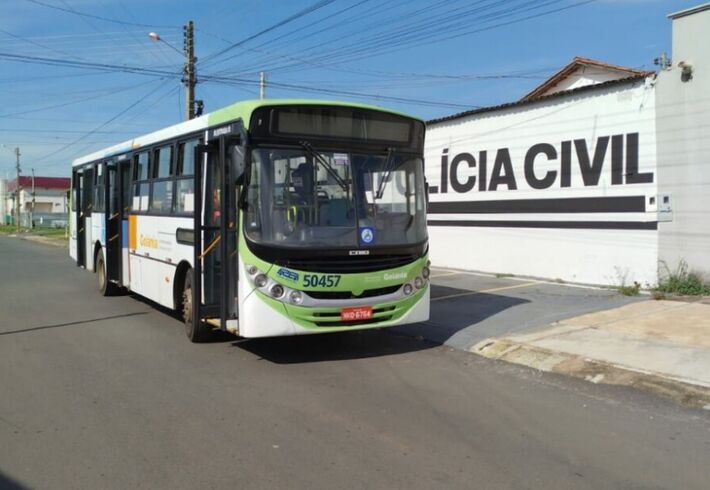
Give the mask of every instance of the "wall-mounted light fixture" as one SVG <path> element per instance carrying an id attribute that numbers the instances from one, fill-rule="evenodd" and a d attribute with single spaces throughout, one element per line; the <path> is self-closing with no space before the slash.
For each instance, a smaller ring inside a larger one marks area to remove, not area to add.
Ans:
<path id="1" fill-rule="evenodd" d="M 690 81 L 693 77 L 693 69 L 692 64 L 688 63 L 684 61 L 678 62 L 678 66 L 681 70 L 681 81 L 686 82 Z"/>

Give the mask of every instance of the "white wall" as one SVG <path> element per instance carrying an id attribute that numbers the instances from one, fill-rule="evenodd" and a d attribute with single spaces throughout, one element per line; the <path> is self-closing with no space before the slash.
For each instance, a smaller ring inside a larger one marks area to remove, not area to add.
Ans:
<path id="1" fill-rule="evenodd" d="M 658 241 L 656 203 L 657 186 L 654 93 L 650 79 L 608 87 L 599 87 L 542 101 L 431 124 L 427 128 L 425 150 L 427 179 L 430 186 L 429 227 L 432 263 L 439 266 L 549 278 L 575 282 L 616 285 L 624 281 L 655 284 L 657 275 Z M 592 161 L 598 144 L 607 141 L 599 172 L 579 170 L 585 147 Z M 538 144 L 545 144 L 551 158 L 539 153 L 531 162 L 532 174 L 526 176 L 526 154 Z M 638 171 L 633 171 L 633 150 L 638 148 Z M 503 162 L 496 171 L 495 159 L 505 160 L 510 155 L 508 172 Z M 442 180 L 442 165 L 446 168 L 446 178 Z M 551 181 L 534 183 L 548 176 Z M 619 169 L 612 171 L 612 159 Z"/>
<path id="2" fill-rule="evenodd" d="M 35 202 L 37 211 L 41 208 L 43 212 L 66 213 L 68 210 L 68 201 L 66 198 L 66 191 L 58 189 L 35 188 Z M 20 202 L 22 211 L 30 211 L 32 208 L 32 194 L 31 189 L 23 188 L 20 193 Z M 44 211 L 48 206 L 52 211 Z"/>
<path id="3" fill-rule="evenodd" d="M 605 82 L 629 77 L 629 73 L 617 71 L 607 68 L 602 68 L 586 66 L 579 69 L 547 92 L 546 94 L 550 94 Z"/>
<path id="4" fill-rule="evenodd" d="M 4 179 L 0 179 L 0 224 L 4 224 L 6 212 L 7 205 L 5 188 L 6 182 Z"/>
<path id="5" fill-rule="evenodd" d="M 669 268 L 675 268 L 680 260 L 685 260 L 692 269 L 703 272 L 710 278 L 710 9 L 673 20 L 673 38 L 672 69 L 660 72 L 657 89 L 658 105 L 658 158 L 659 192 L 670 194 L 673 221 L 660 223 L 659 228 L 660 259 L 668 264 Z M 693 66 L 693 78 L 686 82 L 681 81 L 681 70 L 677 64 L 682 61 Z"/>

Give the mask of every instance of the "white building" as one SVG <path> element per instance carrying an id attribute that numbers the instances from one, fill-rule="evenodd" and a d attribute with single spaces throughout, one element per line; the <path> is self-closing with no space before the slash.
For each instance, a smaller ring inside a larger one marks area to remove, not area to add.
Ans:
<path id="1" fill-rule="evenodd" d="M 40 177 L 20 176 L 19 202 L 21 214 L 32 213 L 36 215 L 62 213 L 68 213 L 68 205 L 67 192 L 70 188 L 71 182 L 69 178 L 61 177 Z M 16 200 L 18 196 L 17 187 L 17 178 L 5 182 L 4 190 L 5 210 L 5 223 L 11 222 L 16 211 Z M 33 179 L 34 181 L 34 199 L 33 196 Z"/>
<path id="2" fill-rule="evenodd" d="M 557 279 L 573 282 L 615 285 L 635 282 L 651 285 L 657 283 L 660 260 L 673 267 L 683 259 L 695 270 L 710 272 L 710 165 L 710 95 L 710 4 L 672 15 L 674 26 L 673 66 L 656 74 L 578 58 L 518 102 L 476 110 L 434 120 L 428 123 L 425 150 L 427 179 L 430 187 L 429 221 L 432 262 L 438 266 Z"/>
<path id="3" fill-rule="evenodd" d="M 671 199 L 672 220 L 659 223 L 659 259 L 673 269 L 680 260 L 685 260 L 691 268 L 703 272 L 710 278 L 710 3 L 670 15 L 673 25 L 672 66 L 659 74 L 656 86 L 656 101 L 658 165 L 657 169 L 659 192 Z"/>

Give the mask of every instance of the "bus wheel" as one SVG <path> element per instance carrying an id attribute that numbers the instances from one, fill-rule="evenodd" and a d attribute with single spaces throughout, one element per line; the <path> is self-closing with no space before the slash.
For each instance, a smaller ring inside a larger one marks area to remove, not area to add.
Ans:
<path id="1" fill-rule="evenodd" d="M 183 290 L 183 299 L 182 303 L 183 307 L 183 319 L 185 326 L 185 331 L 188 338 L 191 342 L 196 343 L 203 342 L 208 339 L 209 333 L 208 328 L 210 328 L 201 321 L 195 324 L 193 316 L 193 293 L 192 289 L 193 271 L 192 269 L 187 269 Z"/>
<path id="2" fill-rule="evenodd" d="M 114 295 L 117 289 L 116 285 L 110 282 L 107 277 L 107 273 L 106 264 L 103 253 L 103 249 L 100 249 L 97 256 L 96 265 L 96 271 L 98 279 L 98 283 L 99 291 L 103 296 L 109 296 Z"/>

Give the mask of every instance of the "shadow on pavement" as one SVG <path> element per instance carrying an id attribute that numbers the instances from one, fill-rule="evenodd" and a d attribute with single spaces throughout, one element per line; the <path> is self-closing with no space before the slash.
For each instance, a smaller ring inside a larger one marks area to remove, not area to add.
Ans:
<path id="1" fill-rule="evenodd" d="M 263 359 L 280 364 L 306 363 L 345 360 L 401 354 L 429 349 L 442 344 L 457 332 L 470 327 L 513 306 L 530 302 L 519 298 L 475 292 L 468 290 L 439 286 L 432 286 L 432 299 L 452 295 L 466 294 L 455 298 L 432 301 L 430 318 L 428 322 L 383 329 L 288 337 L 244 340 L 236 341 L 233 345 L 250 352 Z"/>
<path id="2" fill-rule="evenodd" d="M 417 324 L 395 327 L 396 331 L 406 335 L 418 335 L 435 342 L 443 344 L 457 333 L 465 329 L 476 329 L 476 325 L 487 319 L 508 309 L 523 304 L 530 303 L 529 300 L 517 297 L 486 293 L 478 293 L 474 291 L 444 286 L 432 285 L 432 299 L 429 321 Z"/>
<path id="3" fill-rule="evenodd" d="M 30 488 L 23 485 L 11 478 L 0 470 L 0 489 L 5 490 L 27 490 Z"/>
<path id="4" fill-rule="evenodd" d="M 369 330 L 273 338 L 253 339 L 243 339 L 233 343 L 234 346 L 249 352 L 261 358 L 279 364 L 293 364 L 348 360 L 404 354 L 428 349 L 438 346 L 439 344 L 402 335 L 398 335 L 388 329 L 375 329 Z"/>
<path id="5" fill-rule="evenodd" d="M 291 364 L 336 361 L 395 355 L 419 351 L 439 346 L 461 330 L 475 328 L 476 324 L 509 308 L 530 302 L 524 299 L 432 284 L 432 298 L 430 320 L 426 322 L 389 328 L 295 336 L 252 339 L 242 339 L 225 332 L 216 331 L 206 343 L 222 343 L 227 342 L 262 359 L 279 364 Z M 131 298 L 181 322 L 180 314 L 140 296 L 131 294 Z"/>

